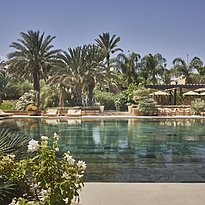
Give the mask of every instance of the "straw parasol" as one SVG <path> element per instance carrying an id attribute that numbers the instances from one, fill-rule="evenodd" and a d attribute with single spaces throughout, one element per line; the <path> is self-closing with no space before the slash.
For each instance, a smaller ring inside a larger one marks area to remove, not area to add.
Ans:
<path id="1" fill-rule="evenodd" d="M 205 92 L 201 92 L 203 93 L 200 93 L 201 96 L 205 96 Z"/>
<path id="2" fill-rule="evenodd" d="M 201 94 L 198 93 L 193 91 L 189 91 L 185 93 L 182 95 L 188 96 L 192 96 L 196 95 L 196 96 Z"/>
<path id="3" fill-rule="evenodd" d="M 154 95 L 158 96 L 162 96 L 169 95 L 171 94 L 161 91 L 157 91 L 152 93 L 149 95 L 153 95 L 156 96 Z"/>
<path id="4" fill-rule="evenodd" d="M 199 88 L 193 91 L 200 92 L 205 92 L 205 88 Z"/>

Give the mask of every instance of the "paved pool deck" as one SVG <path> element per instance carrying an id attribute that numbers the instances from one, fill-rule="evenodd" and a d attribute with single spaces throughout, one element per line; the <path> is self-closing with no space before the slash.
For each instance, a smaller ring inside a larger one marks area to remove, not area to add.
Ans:
<path id="1" fill-rule="evenodd" d="M 136 116 L 131 114 L 127 112 L 121 112 L 124 114 L 120 115 L 109 115 L 106 113 L 101 114 L 103 115 L 94 115 L 76 116 L 38 116 L 20 115 L 16 115 L 10 116 L 0 117 L 0 120 L 6 119 L 19 118 L 33 118 L 50 119 L 85 119 L 89 118 L 98 119 L 119 119 L 117 118 L 124 119 L 205 119 L 205 116 L 195 115 L 186 116 L 182 115 L 168 116 Z"/>
<path id="2" fill-rule="evenodd" d="M 205 205 L 205 183 L 86 183 L 80 194 L 80 204 L 83 205 Z"/>

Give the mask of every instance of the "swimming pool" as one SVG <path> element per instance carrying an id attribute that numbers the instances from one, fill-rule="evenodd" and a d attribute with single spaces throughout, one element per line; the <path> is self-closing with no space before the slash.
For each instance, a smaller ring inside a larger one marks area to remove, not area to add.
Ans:
<path id="1" fill-rule="evenodd" d="M 1 126 L 16 128 L 35 139 L 39 139 L 41 135 L 52 136 L 56 132 L 61 136 L 60 145 L 60 149 L 63 153 L 69 150 L 76 159 L 86 160 L 87 168 L 85 177 L 85 181 L 94 182 L 205 182 L 205 124 L 203 119 L 114 119 L 116 120 L 100 119 L 96 120 L 92 119 L 88 120 L 74 119 L 51 119 L 13 119 L 2 121 Z"/>

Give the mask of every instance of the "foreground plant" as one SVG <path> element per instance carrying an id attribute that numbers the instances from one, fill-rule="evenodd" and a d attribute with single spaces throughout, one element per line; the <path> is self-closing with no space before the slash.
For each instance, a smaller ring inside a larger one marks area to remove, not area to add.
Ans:
<path id="1" fill-rule="evenodd" d="M 29 143 L 28 148 L 28 152 L 31 154 L 25 159 L 19 160 L 19 161 L 15 159 L 15 155 L 7 155 L 1 157 L 0 166 L 0 181 L 8 181 L 17 185 L 19 190 L 18 189 L 18 194 L 12 201 L 10 205 L 18 204 L 19 205 L 29 204 L 38 205 L 56 205 L 56 204 L 60 205 L 71 204 L 72 199 L 75 197 L 79 199 L 79 191 L 83 186 L 83 180 L 82 180 L 86 166 L 85 162 L 81 161 L 76 162 L 70 154 L 69 152 L 65 153 L 64 154 L 62 159 L 58 159 L 56 154 L 59 150 L 58 144 L 59 136 L 55 133 L 52 140 L 45 136 L 41 136 L 41 142 L 36 141 L 32 139 Z"/>

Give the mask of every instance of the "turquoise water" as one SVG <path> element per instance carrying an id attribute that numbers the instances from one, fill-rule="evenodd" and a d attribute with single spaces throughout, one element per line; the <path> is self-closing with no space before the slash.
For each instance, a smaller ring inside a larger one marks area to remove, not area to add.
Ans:
<path id="1" fill-rule="evenodd" d="M 205 182 L 205 124 L 203 120 L 197 119 L 168 119 L 145 119 L 105 120 L 82 120 L 78 119 L 74 120 L 38 119 L 17 119 L 15 120 L 9 120 L 1 122 L 1 126 L 10 127 L 18 129 L 23 133 L 28 135 L 35 139 L 39 139 L 41 135 L 52 136 L 54 132 L 58 133 L 61 137 L 60 144 L 60 150 L 63 152 L 70 151 L 75 158 L 83 160 L 87 162 L 87 168 L 85 177 L 85 181 L 112 182 Z"/>

